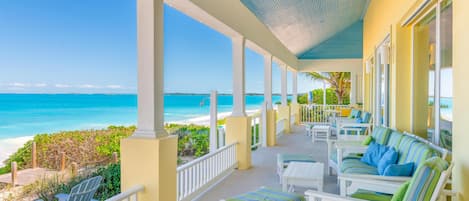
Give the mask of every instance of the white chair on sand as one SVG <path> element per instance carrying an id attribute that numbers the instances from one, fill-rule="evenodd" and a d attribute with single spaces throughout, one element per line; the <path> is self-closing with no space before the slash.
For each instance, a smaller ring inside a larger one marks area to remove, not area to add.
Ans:
<path id="1" fill-rule="evenodd" d="M 77 200 L 84 201 L 94 201 L 96 200 L 92 198 L 99 187 L 99 186 L 101 182 L 102 178 L 101 176 L 97 176 L 85 180 L 81 182 L 77 185 L 72 188 L 70 192 L 70 194 L 58 194 L 54 196 L 60 201 L 73 201 Z"/>

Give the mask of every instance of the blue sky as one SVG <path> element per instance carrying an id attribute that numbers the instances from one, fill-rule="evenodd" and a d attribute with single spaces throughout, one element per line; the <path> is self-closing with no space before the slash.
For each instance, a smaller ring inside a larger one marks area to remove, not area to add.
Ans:
<path id="1" fill-rule="evenodd" d="M 0 2 L 0 93 L 135 93 L 137 80 L 136 29 L 136 15 L 135 0 L 82 0 L 78 1 L 66 0 L 5 0 Z M 231 55 L 231 39 L 165 5 L 165 92 L 186 92 L 205 93 L 211 90 L 217 90 L 222 93 L 231 93 L 232 84 Z M 246 53 L 246 92 L 263 93 L 263 57 L 247 48 Z M 273 66 L 273 93 L 280 93 L 280 71 L 277 64 Z M 313 83 L 301 74 L 298 80 L 300 92 L 304 92 L 313 87 Z M 291 74 L 288 75 L 289 83 L 291 83 Z"/>

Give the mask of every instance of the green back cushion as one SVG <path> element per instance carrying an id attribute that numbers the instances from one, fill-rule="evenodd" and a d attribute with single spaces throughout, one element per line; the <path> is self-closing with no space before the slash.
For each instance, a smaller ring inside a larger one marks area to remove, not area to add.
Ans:
<path id="1" fill-rule="evenodd" d="M 411 180 L 407 191 L 404 197 L 403 201 L 429 201 L 433 193 L 440 178 L 442 172 L 448 168 L 448 163 L 444 160 L 438 157 L 432 157 L 421 164 L 418 168 Z"/>
<path id="2" fill-rule="evenodd" d="M 397 149 L 400 142 L 404 135 L 397 131 L 392 131 L 392 133 L 391 133 L 387 143 L 386 145 L 390 147 L 394 147 L 393 148 Z"/>
<path id="3" fill-rule="evenodd" d="M 353 119 L 360 117 L 361 112 L 360 110 L 352 109 L 352 110 L 349 116 L 348 117 L 348 118 Z"/>
<path id="4" fill-rule="evenodd" d="M 410 180 L 401 185 L 393 195 L 391 201 L 402 201 L 404 198 L 409 186 L 410 182 Z"/>
<path id="5" fill-rule="evenodd" d="M 407 162 L 405 162 L 406 160 L 408 154 L 409 156 L 409 151 L 411 147 L 414 143 L 419 143 L 415 139 L 408 136 L 404 136 L 400 141 L 399 145 L 398 146 L 398 150 L 397 150 L 399 155 L 398 164 L 403 164 Z"/>
<path id="6" fill-rule="evenodd" d="M 362 112 L 361 117 L 360 115 L 361 120 L 361 123 L 369 123 L 371 119 L 371 113 L 367 112 Z"/>
<path id="7" fill-rule="evenodd" d="M 375 142 L 382 145 L 386 145 L 387 141 L 389 137 L 390 132 L 391 134 L 391 129 L 383 127 L 376 127 L 373 129 L 372 136 Z"/>
<path id="8" fill-rule="evenodd" d="M 434 156 L 434 152 L 429 146 L 425 144 L 420 142 L 417 142 L 412 144 L 412 146 L 410 146 L 409 151 L 405 158 L 401 158 L 403 159 L 399 162 L 405 163 L 414 162 L 414 170 L 422 163 L 433 156 Z"/>

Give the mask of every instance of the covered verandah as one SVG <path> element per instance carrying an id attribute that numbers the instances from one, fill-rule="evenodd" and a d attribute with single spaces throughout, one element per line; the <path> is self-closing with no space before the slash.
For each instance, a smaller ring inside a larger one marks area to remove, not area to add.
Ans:
<path id="1" fill-rule="evenodd" d="M 227 166 L 235 165 L 238 170 L 224 181 L 213 188 L 202 198 L 217 199 L 239 193 L 223 185 L 228 184 L 242 185 L 246 180 L 241 179 L 251 174 L 270 179 L 262 180 L 253 184 L 275 185 L 276 174 L 267 169 L 263 171 L 264 164 L 258 164 L 265 160 L 265 166 L 275 161 L 274 152 L 286 151 L 299 145 L 306 152 L 321 149 L 321 145 L 316 146 L 301 144 L 310 142 L 302 140 L 301 127 L 290 128 L 292 116 L 298 122 L 299 107 L 296 101 L 296 73 L 301 71 L 315 69 L 307 66 L 321 61 L 317 58 L 308 59 L 307 55 L 302 59 L 288 48 L 240 1 L 168 0 L 166 3 L 222 33 L 232 38 L 233 78 L 233 112 L 226 122 L 226 144 L 235 147 L 235 162 Z M 177 137 L 168 135 L 164 130 L 163 85 L 163 0 L 138 0 L 138 119 L 137 130 L 133 136 L 123 140 L 121 145 L 122 163 L 122 192 L 141 185 L 145 189 L 138 195 L 141 200 L 178 200 L 177 149 Z M 265 87 L 265 97 L 267 101 L 265 113 L 265 143 L 268 147 L 260 149 L 257 153 L 251 153 L 251 118 L 246 115 L 244 106 L 245 82 L 244 50 L 247 46 L 264 56 Z M 366 102 L 364 95 L 369 88 L 366 82 L 365 68 L 361 56 L 353 62 L 361 63 L 361 67 L 348 72 L 354 72 L 353 79 L 363 85 L 352 87 L 353 101 L 363 100 L 366 108 L 372 109 L 371 103 Z M 271 69 L 273 61 L 280 63 L 282 67 L 282 103 L 278 110 L 277 118 L 272 107 L 272 74 Z M 462 137 L 455 145 L 456 172 L 455 177 L 465 176 L 467 161 L 459 157 L 458 153 L 467 141 L 467 137 Z M 286 74 L 287 70 L 293 71 L 293 101 L 291 107 L 287 103 L 287 91 Z M 402 105 L 402 102 L 391 102 L 391 126 L 399 129 L 400 121 L 397 105 Z M 292 133 L 277 140 L 276 124 L 278 119 L 284 119 L 285 133 Z M 461 124 L 458 128 L 457 119 L 462 122 L 467 115 L 455 111 L 455 131 L 463 131 L 466 127 Z M 456 180 L 456 188 L 461 192 L 460 197 L 464 199 L 466 186 L 464 181 Z M 336 192 L 334 181 L 330 179 L 325 191 Z M 341 64 L 344 58 L 337 59 L 329 58 L 333 65 Z M 239 192 L 243 190 L 252 190 L 252 186 L 246 185 L 246 189 L 240 187 Z M 360 16 L 361 20 L 367 12 L 365 7 Z M 318 161 L 325 160 L 326 155 L 318 156 Z M 455 59 L 455 63 L 464 64 L 461 60 Z M 402 83 L 393 83 L 397 89 Z M 344 71 L 340 70 L 327 68 L 328 71 Z M 459 87 L 455 94 L 463 92 Z M 282 142 L 288 146 L 283 150 Z M 300 47 L 297 52 L 305 52 Z M 464 45 L 459 51 L 466 50 Z M 468 8 L 468 4 L 460 3 Z M 401 73 L 393 71 L 394 75 Z M 392 89 L 394 93 L 400 90 Z M 455 76 L 455 80 L 462 81 Z M 461 103 L 462 99 L 454 103 Z"/>

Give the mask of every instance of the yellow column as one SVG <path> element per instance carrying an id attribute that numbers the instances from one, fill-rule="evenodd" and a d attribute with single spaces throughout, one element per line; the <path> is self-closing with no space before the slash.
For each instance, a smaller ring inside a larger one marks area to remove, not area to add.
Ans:
<path id="1" fill-rule="evenodd" d="M 175 201 L 177 193 L 176 187 L 177 150 L 177 136 L 165 136 L 167 137 L 153 138 L 129 137 L 121 141 L 121 158 L 122 162 L 121 167 L 121 173 L 122 177 L 121 184 L 122 192 L 138 184 L 144 185 L 145 189 L 142 193 L 139 193 L 139 199 L 143 200 L 168 201 Z"/>
<path id="2" fill-rule="evenodd" d="M 469 158 L 467 154 L 467 148 L 469 145 L 469 135 L 466 134 L 469 130 L 469 94 L 467 88 L 469 85 L 469 81 L 468 77 L 469 73 L 469 61 L 467 53 L 469 52 L 469 37 L 467 37 L 467 33 L 469 33 L 469 26 L 467 26 L 467 19 L 469 19 L 469 1 L 461 0 L 455 0 L 453 3 L 453 98 L 453 120 L 453 159 L 455 162 L 455 168 L 453 172 L 453 184 L 456 191 L 459 192 L 458 200 L 463 201 L 469 201 Z"/>
<path id="3" fill-rule="evenodd" d="M 291 115 L 294 115 L 295 117 L 295 125 L 299 125 L 300 121 L 300 105 L 297 103 L 292 103 L 290 107 L 291 107 L 291 112 L 290 110 Z"/>
<path id="4" fill-rule="evenodd" d="M 279 105 L 278 108 L 278 119 L 285 119 L 285 123 L 284 126 L 285 130 L 284 132 L 285 134 L 289 134 L 291 133 L 290 118 L 290 106 L 286 105 L 287 106 L 281 105 Z"/>
<path id="5" fill-rule="evenodd" d="M 251 166 L 251 119 L 250 117 L 226 117 L 226 135 L 225 140 L 227 145 L 231 144 L 236 142 L 237 144 L 236 148 L 236 152 L 238 163 L 238 170 L 244 170 L 249 169 Z"/>
<path id="6" fill-rule="evenodd" d="M 276 114 L 275 110 L 271 109 L 268 109 L 267 112 L 267 124 L 266 122 L 267 128 L 267 146 L 275 146 L 277 137 L 276 134 Z"/>

